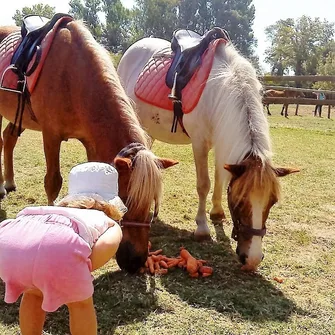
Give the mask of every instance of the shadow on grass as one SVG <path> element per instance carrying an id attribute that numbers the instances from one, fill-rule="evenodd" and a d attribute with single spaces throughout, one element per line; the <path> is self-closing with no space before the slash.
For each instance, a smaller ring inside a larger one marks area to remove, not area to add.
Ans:
<path id="1" fill-rule="evenodd" d="M 164 248 L 164 252 L 169 255 L 168 250 L 173 249 L 175 254 L 181 245 L 185 246 L 196 258 L 206 259 L 214 269 L 214 273 L 212 277 L 193 279 L 189 278 L 187 274 L 179 269 L 168 275 L 161 277 L 161 282 L 167 291 L 178 296 L 189 304 L 197 307 L 213 309 L 218 312 L 258 322 L 269 320 L 280 321 L 286 321 L 293 312 L 304 315 L 308 313 L 298 307 L 267 279 L 258 274 L 245 273 L 240 270 L 241 266 L 230 244 L 230 238 L 226 236 L 222 224 L 215 225 L 216 241 L 211 241 L 200 243 L 194 241 L 190 232 L 171 227 L 160 221 L 152 227 L 151 240 L 154 247 Z M 162 235 L 166 245 L 162 246 Z"/>
<path id="2" fill-rule="evenodd" d="M 120 271 L 103 274 L 94 280 L 94 288 L 95 286 L 94 299 L 97 314 L 99 330 L 99 334 L 105 335 L 109 335 L 114 333 L 116 327 L 120 324 L 127 324 L 144 320 L 148 314 L 157 309 L 158 305 L 154 294 L 155 288 L 155 282 L 154 278 L 148 278 L 144 276 L 132 276 Z M 45 334 L 60 335 L 69 334 L 68 317 L 68 309 L 64 306 L 56 312 L 47 314 L 46 322 L 44 328 Z M 3 301 L 4 291 L 4 285 L 1 281 L 0 286 L 0 322 L 5 325 L 12 326 L 18 324 L 19 310 L 19 302 L 12 304 L 7 304 Z"/>
<path id="3" fill-rule="evenodd" d="M 216 240 L 200 243 L 194 241 L 191 233 L 187 230 L 179 229 L 158 221 L 153 225 L 150 239 L 154 249 L 163 248 L 165 254 L 170 256 L 178 254 L 180 246 L 185 246 L 195 257 L 208 260 L 210 265 L 214 267 L 213 277 L 192 279 L 185 272 L 178 268 L 170 271 L 168 275 L 160 277 L 161 284 L 167 291 L 178 296 L 192 306 L 216 310 L 220 313 L 257 322 L 270 320 L 281 321 L 286 321 L 292 313 L 304 315 L 308 313 L 300 309 L 268 280 L 260 275 L 243 273 L 240 269 L 241 265 L 230 245 L 230 239 L 226 236 L 222 225 L 215 225 Z M 94 300 L 98 318 L 99 334 L 106 335 L 113 334 L 118 325 L 126 325 L 133 324 L 136 328 L 136 323 L 144 321 L 150 313 L 159 309 L 156 295 L 155 278 L 150 276 L 132 276 L 120 271 L 116 271 L 103 274 L 94 280 Z M 59 335 L 69 334 L 67 307 L 62 307 L 58 312 L 48 314 L 45 328 L 46 334 Z M 0 287 L 0 322 L 6 325 L 18 325 L 18 303 L 8 305 L 3 302 L 4 286 L 1 282 Z"/>

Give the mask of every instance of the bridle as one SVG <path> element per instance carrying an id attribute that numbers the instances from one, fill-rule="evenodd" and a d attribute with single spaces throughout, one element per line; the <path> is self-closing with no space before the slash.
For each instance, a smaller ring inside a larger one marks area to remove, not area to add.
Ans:
<path id="1" fill-rule="evenodd" d="M 237 242 L 240 235 L 244 240 L 246 240 L 250 239 L 254 236 L 264 237 L 266 233 L 266 227 L 259 229 L 253 228 L 248 225 L 243 224 L 240 220 L 236 218 L 233 208 L 232 210 L 230 205 L 229 208 L 231 216 L 233 223 L 233 227 L 231 237 Z M 231 187 L 230 184 L 227 190 L 228 198 L 231 191 Z"/>

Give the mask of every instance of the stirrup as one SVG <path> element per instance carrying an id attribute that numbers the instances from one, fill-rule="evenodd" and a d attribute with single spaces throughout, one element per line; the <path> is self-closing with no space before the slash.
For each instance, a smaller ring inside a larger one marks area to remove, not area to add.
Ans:
<path id="1" fill-rule="evenodd" d="M 2 75 L 0 82 L 0 90 L 6 91 L 19 94 L 23 94 L 26 88 L 27 80 L 26 76 L 24 76 L 24 81 L 22 91 L 21 90 L 13 89 L 3 86 L 3 84 L 5 77 L 6 73 L 11 70 L 17 70 L 17 67 L 13 64 L 11 64 L 5 69 Z"/>

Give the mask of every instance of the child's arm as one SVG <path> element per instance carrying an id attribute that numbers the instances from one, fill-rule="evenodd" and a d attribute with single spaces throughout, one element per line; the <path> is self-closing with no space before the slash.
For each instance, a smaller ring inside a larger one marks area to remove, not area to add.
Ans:
<path id="1" fill-rule="evenodd" d="M 122 238 L 122 230 L 118 224 L 115 224 L 109 228 L 99 237 L 97 241 L 94 245 L 90 257 L 92 264 L 92 271 L 93 271 L 101 267 L 109 261 L 115 254 L 118 248 Z"/>

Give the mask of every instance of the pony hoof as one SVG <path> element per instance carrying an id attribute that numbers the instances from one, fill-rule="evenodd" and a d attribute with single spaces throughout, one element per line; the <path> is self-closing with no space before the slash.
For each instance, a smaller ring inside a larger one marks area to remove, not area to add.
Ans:
<path id="1" fill-rule="evenodd" d="M 195 235 L 194 233 L 194 237 L 195 241 L 199 242 L 208 241 L 212 241 L 212 239 L 210 235 Z"/>
<path id="2" fill-rule="evenodd" d="M 193 235 L 194 235 L 194 239 L 198 242 L 207 241 L 211 241 L 212 239 L 209 231 L 204 231 L 200 232 L 196 230 Z"/>
<path id="3" fill-rule="evenodd" d="M 9 186 L 11 187 L 6 187 L 6 190 L 7 194 L 11 192 L 15 192 L 16 190 L 16 186 Z"/>
<path id="4" fill-rule="evenodd" d="M 216 214 L 210 214 L 210 219 L 214 225 L 217 224 L 221 224 L 224 220 L 225 222 L 225 215 L 223 213 L 221 213 Z"/>
<path id="5" fill-rule="evenodd" d="M 0 201 L 5 199 L 7 194 L 8 193 L 1 193 L 0 196 Z"/>

